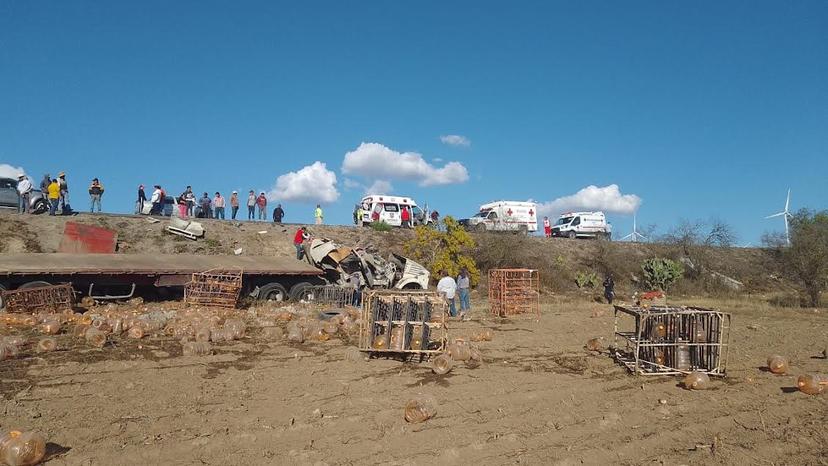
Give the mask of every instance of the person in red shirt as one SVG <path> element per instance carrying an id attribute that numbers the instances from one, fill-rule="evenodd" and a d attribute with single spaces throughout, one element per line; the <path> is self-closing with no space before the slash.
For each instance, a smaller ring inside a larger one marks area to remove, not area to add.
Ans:
<path id="1" fill-rule="evenodd" d="M 405 228 L 410 228 L 411 224 L 411 215 L 410 211 L 407 206 L 403 206 L 402 209 L 401 215 L 401 219 L 402 227 Z"/>
<path id="2" fill-rule="evenodd" d="M 258 206 L 258 220 L 267 220 L 267 200 L 264 192 L 262 192 L 255 201 Z"/>
<path id="3" fill-rule="evenodd" d="M 308 239 L 309 236 L 306 232 L 304 226 L 301 226 L 296 232 L 294 238 L 294 244 L 296 251 L 297 260 L 303 260 L 305 251 L 303 245 L 304 241 Z"/>
<path id="4" fill-rule="evenodd" d="M 543 220 L 543 225 L 544 229 L 545 237 L 550 238 L 551 236 L 551 224 L 549 219 L 545 216 Z"/>

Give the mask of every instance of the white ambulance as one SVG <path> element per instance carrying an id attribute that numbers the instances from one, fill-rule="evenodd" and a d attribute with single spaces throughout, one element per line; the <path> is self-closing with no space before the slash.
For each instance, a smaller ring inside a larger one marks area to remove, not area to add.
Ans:
<path id="1" fill-rule="evenodd" d="M 602 238 L 611 239 L 611 225 L 607 223 L 604 212 L 597 212 L 571 212 L 562 214 L 552 227 L 551 233 L 553 237 L 566 237 L 573 239 L 580 237 Z"/>
<path id="2" fill-rule="evenodd" d="M 468 229 L 478 231 L 504 231 L 521 232 L 525 234 L 537 231 L 537 211 L 536 204 L 531 202 L 509 201 L 497 201 L 481 205 L 478 213 L 471 218 L 459 220 L 460 224 Z"/>
<path id="3" fill-rule="evenodd" d="M 405 207 L 409 209 L 412 217 L 412 226 L 424 224 L 430 224 L 431 220 L 427 213 L 420 208 L 412 198 L 401 196 L 392 196 L 381 194 L 369 194 L 364 197 L 360 203 L 363 210 L 363 224 L 367 225 L 375 221 L 380 222 L 384 222 L 392 226 L 401 226 L 402 223 L 401 216 L 402 209 Z"/>

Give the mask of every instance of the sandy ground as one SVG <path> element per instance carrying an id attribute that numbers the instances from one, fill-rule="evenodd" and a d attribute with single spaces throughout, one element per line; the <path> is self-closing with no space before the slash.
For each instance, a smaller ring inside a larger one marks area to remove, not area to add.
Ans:
<path id="1" fill-rule="evenodd" d="M 591 354 L 582 349 L 586 339 L 602 335 L 611 341 L 613 322 L 610 306 L 551 297 L 543 304 L 541 321 L 522 316 L 505 321 L 491 320 L 478 298 L 474 321 L 451 324 L 451 336 L 467 336 L 484 326 L 494 330 L 494 340 L 480 344 L 486 363 L 475 370 L 460 365 L 444 377 L 432 374 L 427 363 L 403 363 L 395 360 L 354 358 L 354 345 L 340 339 L 296 345 L 263 339 L 255 327 L 244 341 L 216 345 L 214 356 L 182 356 L 179 343 L 170 338 L 119 340 L 101 350 L 80 346 L 39 356 L 27 349 L 20 358 L 0 363 L 1 427 L 18 426 L 43 432 L 50 442 L 48 465 L 168 464 L 632 464 L 828 464 L 828 395 L 810 396 L 791 390 L 799 373 L 828 371 L 828 360 L 817 358 L 828 341 L 827 311 L 777 309 L 749 300 L 714 302 L 706 299 L 684 300 L 686 304 L 715 305 L 734 314 L 728 379 L 715 381 L 710 391 L 687 391 L 677 386 L 680 379 L 633 377 L 604 354 Z M 431 394 L 439 401 L 438 416 L 422 424 L 406 424 L 402 406 L 418 393 Z M 760 370 L 769 354 L 778 352 L 791 358 L 791 375 L 777 376 Z M 71 336 L 60 336 L 64 348 Z"/>

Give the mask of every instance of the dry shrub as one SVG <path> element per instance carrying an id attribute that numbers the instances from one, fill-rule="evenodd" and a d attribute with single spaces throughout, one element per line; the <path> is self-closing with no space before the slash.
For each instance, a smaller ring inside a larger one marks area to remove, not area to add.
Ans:
<path id="1" fill-rule="evenodd" d="M 520 268 L 535 269 L 539 271 L 542 288 L 558 291 L 574 290 L 575 286 L 570 268 L 559 266 L 550 251 L 545 251 L 539 247 L 537 242 L 524 236 L 493 233 L 476 234 L 477 247 L 475 254 L 475 259 L 481 272 L 481 277 L 487 277 L 489 269 L 508 268 Z M 482 286 L 488 286 L 486 278 L 480 281 Z"/>

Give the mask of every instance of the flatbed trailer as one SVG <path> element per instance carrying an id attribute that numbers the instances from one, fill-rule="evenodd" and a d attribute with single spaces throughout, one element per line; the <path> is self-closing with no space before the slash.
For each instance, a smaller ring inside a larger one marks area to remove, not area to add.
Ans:
<path id="1" fill-rule="evenodd" d="M 252 256 L 219 256 L 176 254 L 79 254 L 57 253 L 31 253 L 27 254 L 0 254 L 0 291 L 63 283 L 70 283 L 80 296 L 90 296 L 96 299 L 115 299 L 131 297 L 136 291 L 140 294 L 152 290 L 180 289 L 191 279 L 192 274 L 212 270 L 242 270 L 243 295 L 253 295 L 260 299 L 281 301 L 300 296 L 304 286 L 326 284 L 322 271 L 306 262 L 284 257 Z"/>

